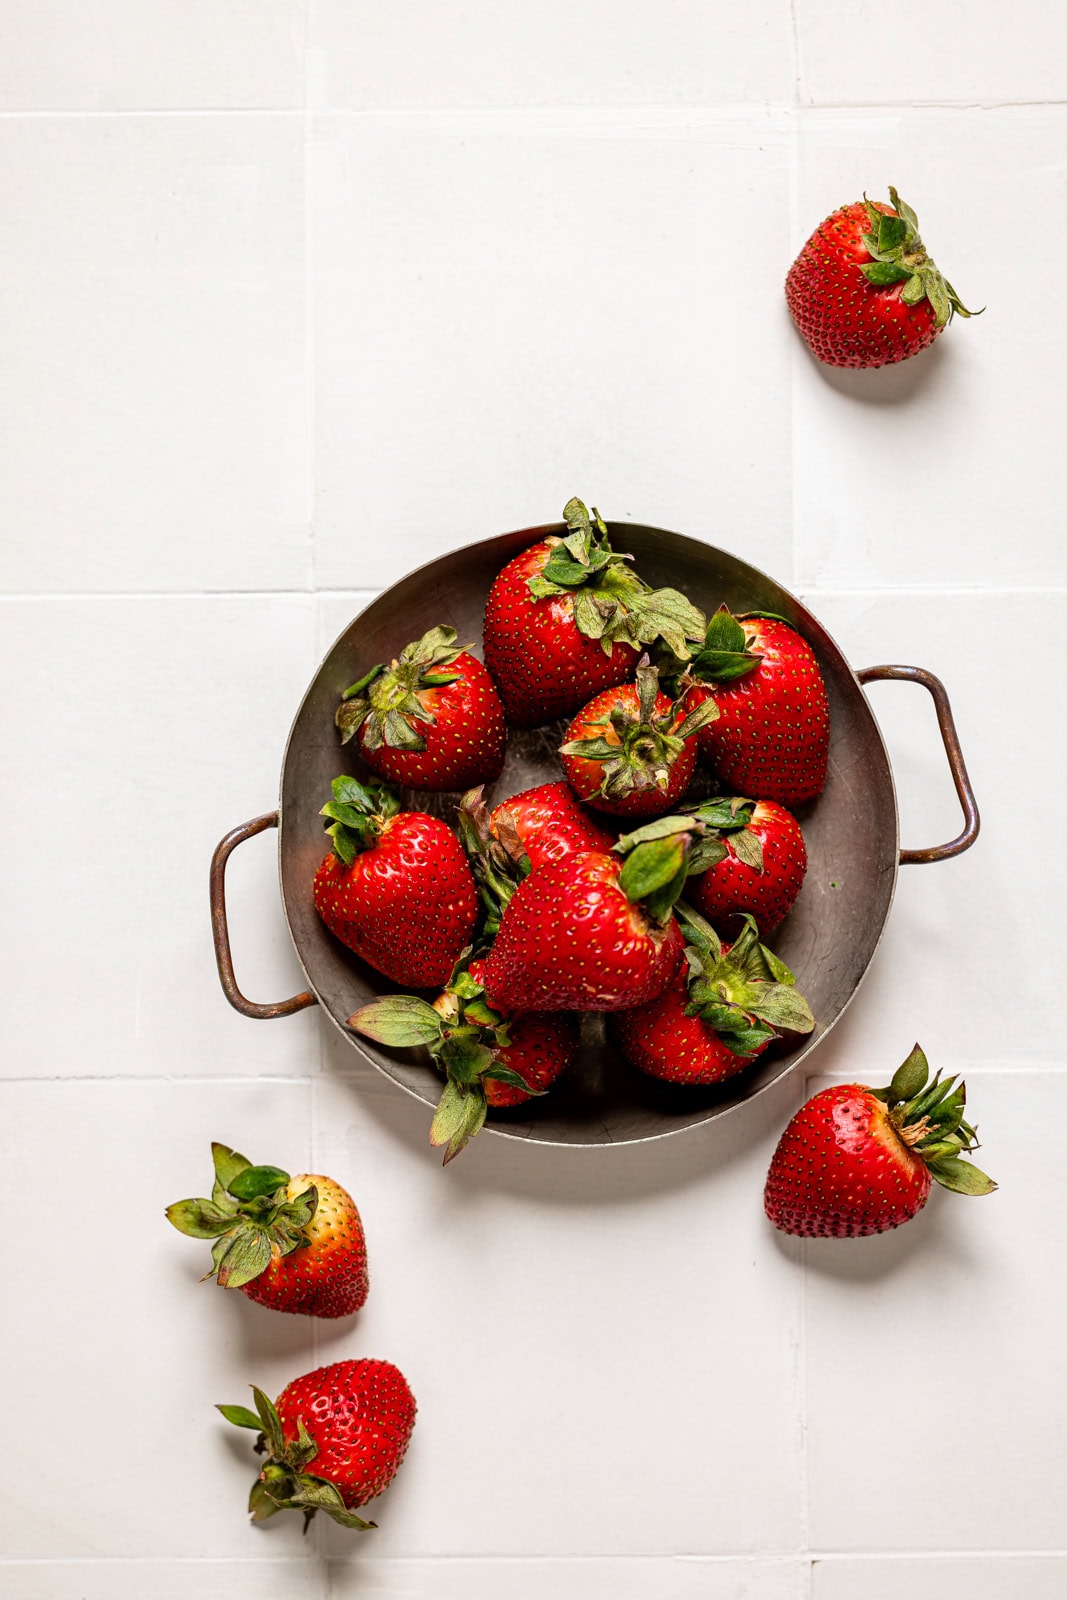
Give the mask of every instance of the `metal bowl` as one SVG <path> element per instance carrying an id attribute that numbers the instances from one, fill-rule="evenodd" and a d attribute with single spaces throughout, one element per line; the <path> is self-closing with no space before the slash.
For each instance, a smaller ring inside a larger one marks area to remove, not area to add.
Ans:
<path id="1" fill-rule="evenodd" d="M 978 816 L 943 687 L 933 675 L 915 667 L 881 666 L 855 673 L 821 624 L 797 599 L 768 576 L 730 554 L 674 532 L 633 524 L 609 524 L 613 547 L 634 556 L 637 570 L 650 585 L 679 588 L 708 613 L 724 601 L 736 612 L 767 610 L 790 620 L 813 648 L 828 686 L 831 730 L 828 779 L 822 797 L 800 813 L 810 864 L 800 896 L 773 943 L 793 972 L 817 1019 L 814 1033 L 768 1055 L 724 1086 L 686 1089 L 659 1082 L 631 1068 L 606 1041 L 602 1016 L 584 1019 L 581 1057 L 549 1095 L 509 1111 L 492 1112 L 487 1127 L 506 1136 L 566 1145 L 618 1144 L 658 1138 L 706 1122 L 755 1096 L 811 1055 L 851 1002 L 878 945 L 892 902 L 898 862 L 942 860 L 967 848 L 978 834 Z M 341 748 L 332 718 L 342 692 L 351 682 L 435 625 L 451 624 L 461 641 L 480 640 L 487 589 L 503 565 L 523 548 L 560 529 L 552 526 L 511 532 L 444 555 L 396 583 L 355 618 L 323 660 L 294 719 L 281 770 L 280 809 L 233 830 L 219 843 L 211 868 L 212 921 L 220 978 L 228 1000 L 243 1014 L 259 1018 L 281 1017 L 318 1002 L 351 1046 L 426 1106 L 436 1105 L 441 1082 L 424 1057 L 379 1047 L 349 1031 L 344 1020 L 370 998 L 396 989 L 332 938 L 313 909 L 312 880 L 326 849 L 320 810 L 336 774 L 359 767 L 352 745 Z M 885 744 L 861 685 L 876 678 L 904 678 L 924 684 L 934 698 L 949 765 L 966 821 L 962 833 L 948 844 L 900 853 L 895 785 Z M 273 1006 L 247 1001 L 235 982 L 226 923 L 224 877 L 226 860 L 238 842 L 278 825 L 281 894 L 293 944 L 310 990 Z M 561 774 L 552 730 L 512 733 L 504 773 L 493 789 L 493 802 Z M 408 795 L 416 808 L 449 815 L 446 796 Z"/>

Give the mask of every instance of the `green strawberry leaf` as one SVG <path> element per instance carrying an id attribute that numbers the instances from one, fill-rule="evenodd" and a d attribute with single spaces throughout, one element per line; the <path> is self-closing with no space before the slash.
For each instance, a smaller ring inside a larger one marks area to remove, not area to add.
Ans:
<path id="1" fill-rule="evenodd" d="M 272 1497 L 265 1484 L 257 1478 L 253 1484 L 249 1495 L 248 1508 L 253 1522 L 261 1522 L 274 1515 L 285 1508 L 282 1503 Z"/>
<path id="2" fill-rule="evenodd" d="M 174 1203 L 166 1208 L 165 1215 L 174 1227 L 187 1236 L 204 1239 L 214 1238 L 233 1227 L 237 1208 L 230 1203 L 229 1209 L 206 1199 L 193 1198 Z"/>
<path id="3" fill-rule="evenodd" d="M 310 1474 L 299 1473 L 295 1481 L 297 1486 L 286 1503 L 290 1507 L 302 1508 L 313 1514 L 321 1510 L 342 1526 L 361 1531 L 367 1531 L 376 1527 L 375 1523 L 360 1518 L 357 1514 L 346 1509 L 337 1487 L 325 1479 L 317 1478 Z"/>
<path id="4" fill-rule="evenodd" d="M 446 1035 L 440 1049 L 439 1058 L 450 1079 L 465 1085 L 474 1085 L 494 1061 L 493 1051 L 476 1039 L 479 1030 L 473 1029 L 466 1036 L 461 1032 L 455 1031 Z"/>
<path id="5" fill-rule="evenodd" d="M 480 1083 L 467 1089 L 450 1078 L 446 1083 L 432 1123 L 429 1136 L 431 1145 L 438 1147 L 445 1146 L 444 1164 L 448 1164 L 480 1130 L 486 1120 L 487 1104 Z"/>
<path id="6" fill-rule="evenodd" d="M 755 872 L 762 874 L 764 870 L 763 849 L 759 838 L 751 829 L 744 828 L 729 835 L 730 848 L 737 859 Z"/>
<path id="7" fill-rule="evenodd" d="M 999 1186 L 971 1162 L 949 1156 L 943 1156 L 929 1163 L 930 1175 L 942 1186 L 955 1192 L 975 1196 L 985 1195 L 995 1191 Z"/>
<path id="8" fill-rule="evenodd" d="M 890 252 L 897 250 L 904 243 L 908 230 L 906 219 L 900 216 L 893 216 L 883 212 L 878 212 L 878 245 L 880 250 Z"/>
<path id="9" fill-rule="evenodd" d="M 383 996 L 363 1006 L 347 1019 L 348 1026 L 377 1042 L 394 1047 L 406 1048 L 435 1043 L 442 1037 L 442 1020 L 431 1005 L 417 996 Z"/>
<path id="10" fill-rule="evenodd" d="M 909 269 L 891 262 L 873 261 L 861 265 L 860 269 L 869 282 L 875 286 L 887 286 L 900 282 L 907 282 L 915 277 Z"/>
<path id="11" fill-rule="evenodd" d="M 260 1432 L 264 1431 L 261 1418 L 247 1407 L 236 1405 L 217 1404 L 216 1407 L 227 1421 L 236 1426 L 251 1429 Z"/>
<path id="12" fill-rule="evenodd" d="M 496 1081 L 511 1087 L 519 1089 L 532 1096 L 540 1096 L 548 1091 L 533 1087 L 517 1072 L 501 1064 L 497 1059 L 483 1074 L 483 1079 Z"/>
<path id="13" fill-rule="evenodd" d="M 892 1103 L 899 1103 L 915 1099 L 923 1090 L 929 1080 L 929 1066 L 927 1058 L 917 1043 L 910 1054 L 897 1070 L 892 1078 L 889 1091 Z"/>
<path id="14" fill-rule="evenodd" d="M 263 1229 L 250 1225 L 244 1225 L 234 1231 L 229 1246 L 221 1255 L 218 1263 L 217 1278 L 220 1287 L 236 1289 L 258 1277 L 266 1268 L 271 1258 L 271 1241 Z"/>
<path id="15" fill-rule="evenodd" d="M 675 816 L 665 816 L 654 820 L 620 837 L 613 847 L 614 852 L 626 855 L 639 845 L 691 832 L 693 827 L 692 821 L 689 817 Z"/>
<path id="16" fill-rule="evenodd" d="M 641 843 L 628 854 L 620 873 L 619 883 L 624 895 L 633 903 L 646 901 L 651 896 L 672 886 L 681 874 L 683 883 L 685 875 L 686 834 L 675 832 L 668 836 Z"/>
<path id="17" fill-rule="evenodd" d="M 274 1404 L 262 1390 L 252 1384 L 254 1400 L 262 1425 L 262 1429 L 270 1445 L 272 1454 L 280 1460 L 284 1456 L 285 1442 L 280 1420 Z"/>
<path id="18" fill-rule="evenodd" d="M 298 1437 L 296 1441 L 289 1441 L 285 1448 L 285 1463 L 295 1473 L 300 1473 L 318 1453 L 319 1447 L 314 1438 L 308 1433 L 302 1418 L 298 1418 Z"/>
<path id="19" fill-rule="evenodd" d="M 248 1159 L 229 1147 L 219 1142 L 213 1142 L 211 1147 L 215 1173 L 218 1181 L 224 1189 L 228 1189 L 230 1181 L 241 1171 L 253 1164 Z"/>
<path id="20" fill-rule="evenodd" d="M 273 1195 L 288 1184 L 290 1175 L 278 1167 L 266 1165 L 245 1168 L 233 1178 L 228 1187 L 229 1193 L 241 1201 L 251 1201 L 258 1198 Z"/>

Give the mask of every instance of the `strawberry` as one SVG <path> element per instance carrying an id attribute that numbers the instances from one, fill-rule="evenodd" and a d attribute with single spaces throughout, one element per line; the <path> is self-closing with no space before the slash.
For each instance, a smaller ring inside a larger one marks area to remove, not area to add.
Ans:
<path id="1" fill-rule="evenodd" d="M 344 744 L 356 736 L 365 765 L 384 778 L 421 790 L 454 790 L 497 779 L 503 767 L 506 737 L 503 707 L 488 671 L 466 648 L 457 648 L 454 628 L 438 626 L 407 646 L 388 668 L 379 664 L 346 690 L 335 717 Z"/>
<path id="2" fill-rule="evenodd" d="M 256 1410 L 230 1404 L 216 1407 L 229 1422 L 259 1432 L 256 1449 L 266 1456 L 248 1500 L 253 1521 L 262 1521 L 284 1508 L 304 1511 L 304 1530 L 319 1509 L 343 1526 L 364 1531 L 378 1526 L 358 1516 L 354 1510 L 380 1494 L 393 1479 L 403 1459 L 415 1421 L 416 1403 L 406 1379 L 393 1364 L 376 1359 L 344 1360 L 315 1370 L 290 1382 L 273 1405 L 263 1391 L 253 1386 Z"/>
<path id="3" fill-rule="evenodd" d="M 686 887 L 686 898 L 717 927 L 736 912 L 754 915 L 763 937 L 774 931 L 791 909 L 799 893 L 806 872 L 807 856 L 802 830 L 793 816 L 775 801 L 754 801 L 734 797 L 709 800 L 688 810 L 694 822 L 702 824 L 706 841 L 716 840 L 722 856 L 701 870 L 690 856 L 690 878 Z"/>
<path id="4" fill-rule="evenodd" d="M 626 1059 L 647 1074 L 676 1084 L 699 1085 L 718 1083 L 741 1072 L 783 1031 L 809 1033 L 815 1025 L 808 1003 L 795 991 L 793 973 L 760 942 L 754 919 L 746 913 L 742 930 L 733 946 L 722 945 L 711 926 L 683 906 L 677 912 L 687 941 L 686 959 L 659 997 L 636 1009 L 621 1012 L 610 1020 L 611 1034 Z"/>
<path id="5" fill-rule="evenodd" d="M 215 1180 L 212 1197 L 179 1201 L 167 1208 L 166 1216 L 179 1231 L 196 1238 L 214 1238 L 212 1272 L 221 1288 L 240 1288 L 247 1297 L 274 1310 L 330 1318 L 348 1315 L 360 1309 L 368 1292 L 367 1255 L 361 1219 L 350 1194 L 332 1179 L 321 1175 L 290 1176 L 276 1167 L 256 1166 L 226 1145 L 212 1143 Z"/>
<path id="6" fill-rule="evenodd" d="M 635 682 L 600 692 L 572 719 L 560 752 L 565 774 L 580 799 L 600 810 L 626 817 L 654 816 L 667 811 L 682 798 L 690 785 L 697 756 L 697 732 L 719 716 L 715 700 L 709 696 L 687 713 L 684 696 L 675 703 L 659 690 L 659 676 L 646 655 L 641 658 Z"/>
<path id="7" fill-rule="evenodd" d="M 704 648 L 695 656 L 682 682 L 691 681 L 686 705 L 694 709 L 713 694 L 720 716 L 699 730 L 700 749 L 712 760 L 720 782 L 740 795 L 756 795 L 791 808 L 820 794 L 825 783 L 829 748 L 829 714 L 827 692 L 813 651 L 796 630 L 780 618 L 752 613 L 736 619 L 724 605 L 710 620 Z"/>
<path id="8" fill-rule="evenodd" d="M 368 1003 L 347 1020 L 350 1028 L 392 1047 L 426 1046 L 446 1081 L 430 1131 L 430 1145 L 445 1147 L 444 1164 L 452 1160 L 484 1125 L 488 1109 L 513 1106 L 545 1093 L 578 1054 L 579 1038 L 577 1019 L 567 1012 L 555 1015 L 511 1013 L 489 1006 L 484 992 L 484 962 L 475 960 L 465 969 L 461 961 L 445 991 L 432 1006 L 414 996 L 389 996 Z"/>
<path id="9" fill-rule="evenodd" d="M 383 785 L 340 776 L 332 784 L 334 799 L 321 809 L 332 822 L 333 851 L 322 861 L 314 880 L 314 905 L 332 933 L 359 956 L 396 983 L 415 988 L 438 986 L 446 981 L 460 953 L 469 941 L 477 918 L 477 890 L 461 845 L 443 820 L 421 813 L 401 812 L 396 796 Z"/>
<path id="10" fill-rule="evenodd" d="M 492 811 L 489 822 L 492 835 L 503 842 L 514 841 L 517 859 L 525 858 L 529 865 L 525 870 L 533 870 L 581 850 L 610 851 L 614 843 L 614 836 L 606 832 L 582 806 L 568 783 L 560 781 L 540 785 L 500 802 Z"/>
<path id="11" fill-rule="evenodd" d="M 682 942 L 671 908 L 685 881 L 686 838 L 658 840 L 634 850 L 624 863 L 615 853 L 580 852 L 540 868 L 520 883 L 503 913 L 496 938 L 485 964 L 485 984 L 493 1005 L 520 1011 L 608 1011 L 644 1004 L 662 991 L 680 961 Z"/>
<path id="12" fill-rule="evenodd" d="M 802 337 L 819 360 L 837 367 L 872 368 L 905 360 L 931 345 L 955 315 L 972 316 L 928 256 L 919 234 L 917 216 L 890 187 L 891 206 L 865 200 L 839 208 L 813 232 L 790 269 L 785 283 L 788 308 Z"/>
<path id="13" fill-rule="evenodd" d="M 767 1177 L 764 1200 L 767 1217 L 781 1231 L 807 1237 L 859 1237 L 883 1232 L 910 1220 L 926 1204 L 933 1179 L 947 1189 L 977 1196 L 992 1192 L 998 1186 L 963 1156 L 977 1147 L 975 1130 L 964 1119 L 966 1089 L 954 1076 L 942 1082 L 939 1073 L 930 1081 L 927 1059 L 918 1044 L 885 1089 L 872 1089 L 857 1083 L 837 1085 L 816 1093 L 794 1116 L 779 1140 Z"/>
<path id="14" fill-rule="evenodd" d="M 592 519 L 583 503 L 573 498 L 564 509 L 566 533 L 542 540 L 511 560 L 495 578 L 488 597 L 484 627 L 485 662 L 499 689 L 510 725 L 529 728 L 575 712 L 596 692 L 622 683 L 632 676 L 643 648 L 663 639 L 679 659 L 689 658 L 689 641 L 703 637 L 704 617 L 682 594 L 673 589 L 651 591 L 610 547 L 605 524 L 594 507 Z"/>

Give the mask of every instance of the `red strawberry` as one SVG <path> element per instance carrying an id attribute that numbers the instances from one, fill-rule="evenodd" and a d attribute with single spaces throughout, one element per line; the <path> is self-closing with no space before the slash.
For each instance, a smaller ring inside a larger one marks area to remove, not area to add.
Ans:
<path id="1" fill-rule="evenodd" d="M 642 1004 L 660 994 L 679 963 L 682 941 L 670 909 L 685 880 L 686 839 L 672 838 L 635 849 L 624 864 L 614 853 L 582 852 L 543 867 L 521 882 L 507 906 L 485 965 L 486 988 L 493 1004 L 519 1011 L 609 1011 Z"/>
<path id="2" fill-rule="evenodd" d="M 933 1179 L 948 1189 L 970 1195 L 990 1194 L 997 1186 L 963 1156 L 976 1148 L 976 1132 L 964 1119 L 966 1088 L 953 1077 L 941 1083 L 939 1072 L 930 1082 L 927 1059 L 917 1044 L 887 1088 L 874 1090 L 859 1084 L 837 1085 L 815 1094 L 793 1117 L 779 1141 L 769 1169 L 764 1199 L 767 1217 L 782 1231 L 808 1237 L 858 1237 L 882 1232 L 908 1221 L 925 1205 Z"/>
<path id="3" fill-rule="evenodd" d="M 685 896 L 712 923 L 719 926 L 735 913 L 744 912 L 754 916 L 764 937 L 775 930 L 793 906 L 802 885 L 808 863 L 801 827 L 790 813 L 774 801 L 752 801 L 737 797 L 712 800 L 690 809 L 694 820 L 704 824 L 706 838 L 718 840 L 723 856 L 701 871 L 692 861 Z"/>
<path id="4" fill-rule="evenodd" d="M 193 1237 L 216 1240 L 212 1249 L 213 1271 L 221 1288 L 240 1288 L 246 1296 L 271 1309 L 328 1318 L 349 1315 L 362 1307 L 368 1291 L 367 1255 L 361 1219 L 350 1194 L 332 1179 L 321 1175 L 290 1176 L 276 1167 L 256 1166 L 224 1144 L 212 1143 L 215 1179 L 212 1197 L 179 1201 L 167 1208 L 166 1216 L 178 1230 Z"/>
<path id="5" fill-rule="evenodd" d="M 425 1046 L 447 1079 L 430 1131 L 430 1144 L 445 1147 L 444 1164 L 448 1163 L 484 1125 L 488 1108 L 514 1106 L 546 1091 L 574 1059 L 579 1046 L 578 1020 L 568 1012 L 555 1015 L 509 1013 L 489 1005 L 484 995 L 484 961 L 473 961 L 467 970 L 458 969 L 445 991 L 432 1006 L 414 996 L 388 996 L 369 1003 L 347 1020 L 350 1028 L 391 1047 Z"/>
<path id="6" fill-rule="evenodd" d="M 696 760 L 698 730 L 719 716 L 714 700 L 708 697 L 686 715 L 685 698 L 673 703 L 659 688 L 658 672 L 645 655 L 638 666 L 635 682 L 604 691 L 592 699 L 571 722 L 560 752 L 564 770 L 578 797 L 598 809 L 620 816 L 649 817 L 670 810 L 689 788 Z"/>
<path id="7" fill-rule="evenodd" d="M 304 1511 L 305 1528 L 319 1509 L 344 1526 L 365 1531 L 377 1525 L 361 1518 L 353 1510 L 379 1495 L 392 1481 L 406 1452 L 416 1415 L 416 1403 L 404 1375 L 386 1360 L 343 1360 L 300 1376 L 286 1387 L 274 1405 L 260 1389 L 253 1387 L 256 1412 L 242 1406 L 219 1405 L 217 1409 L 233 1424 L 260 1432 L 258 1448 L 267 1452 L 248 1502 L 253 1521 L 260 1521 L 285 1508 Z"/>
<path id="8" fill-rule="evenodd" d="M 610 851 L 614 843 L 614 836 L 606 832 L 580 804 L 568 782 L 561 781 L 541 785 L 511 797 L 495 806 L 490 817 L 490 826 L 493 836 L 503 841 L 515 839 L 533 870 L 578 851 L 592 850 Z"/>
<path id="9" fill-rule="evenodd" d="M 455 647 L 456 630 L 442 625 L 407 646 L 388 668 L 378 665 L 346 691 L 334 719 L 346 744 L 357 732 L 360 752 L 369 768 L 385 778 L 418 789 L 453 790 L 495 780 L 502 770 L 506 738 L 503 708 L 489 673 L 466 649 Z"/>
<path id="10" fill-rule="evenodd" d="M 472 934 L 477 916 L 477 890 L 461 845 L 443 820 L 420 813 L 400 812 L 396 796 L 380 785 L 341 776 L 333 781 L 334 800 L 321 809 L 332 821 L 333 852 L 322 861 L 314 881 L 314 904 L 330 931 L 355 953 L 394 982 L 416 988 L 443 985 Z"/>
<path id="11" fill-rule="evenodd" d="M 689 658 L 688 640 L 702 637 L 705 620 L 683 595 L 671 588 L 652 592 L 609 547 L 606 526 L 594 508 L 592 522 L 583 503 L 573 498 L 564 509 L 566 535 L 542 540 L 509 562 L 494 580 L 487 602 L 484 629 L 485 661 L 500 691 L 510 725 L 530 728 L 574 712 L 597 691 L 625 682 L 632 676 L 643 647 L 663 639 L 679 659 Z"/>
<path id="12" fill-rule="evenodd" d="M 892 206 L 864 201 L 842 207 L 825 220 L 808 239 L 786 277 L 786 296 L 790 312 L 802 337 L 819 360 L 838 367 L 871 368 L 905 360 L 931 345 L 954 315 L 972 316 L 930 259 L 919 236 L 917 216 L 890 187 Z"/>
<path id="13" fill-rule="evenodd" d="M 826 690 L 813 650 L 793 627 L 778 618 L 755 615 L 736 618 L 723 606 L 709 622 L 705 646 L 692 660 L 688 675 L 693 681 L 686 703 L 692 710 L 713 695 L 720 717 L 700 730 L 699 745 L 713 762 L 720 782 L 740 795 L 756 795 L 791 808 L 818 795 L 825 785 L 829 744 L 829 714 Z"/>
<path id="14" fill-rule="evenodd" d="M 718 1083 L 745 1069 L 782 1031 L 809 1033 L 815 1024 L 806 1001 L 796 992 L 792 973 L 761 943 L 754 920 L 746 914 L 742 931 L 733 946 L 723 946 L 709 925 L 681 906 L 678 913 L 687 941 L 687 959 L 659 998 L 634 1010 L 622 1011 L 610 1021 L 611 1034 L 627 1060 L 649 1075 L 678 1084 L 698 1085 Z"/>

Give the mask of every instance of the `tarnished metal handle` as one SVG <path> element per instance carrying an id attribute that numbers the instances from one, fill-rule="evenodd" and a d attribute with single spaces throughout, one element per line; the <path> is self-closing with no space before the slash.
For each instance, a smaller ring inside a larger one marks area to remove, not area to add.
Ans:
<path id="1" fill-rule="evenodd" d="M 213 941 L 220 982 L 227 1000 L 238 1012 L 255 1019 L 270 1019 L 290 1015 L 316 1003 L 316 996 L 306 991 L 280 1003 L 262 1004 L 248 1000 L 239 989 L 234 972 L 229 937 L 225 897 L 225 869 L 229 856 L 238 845 L 265 830 L 279 825 L 279 811 L 274 811 L 235 828 L 223 838 L 213 853 L 210 871 L 210 899 Z"/>
<path id="2" fill-rule="evenodd" d="M 900 855 L 901 864 L 939 861 L 960 854 L 971 846 L 978 836 L 980 825 L 979 813 L 961 749 L 947 693 L 942 683 L 933 673 L 921 668 L 902 665 L 881 665 L 859 671 L 856 676 L 861 684 L 882 680 L 901 680 L 919 683 L 932 695 L 953 783 L 965 818 L 965 825 L 961 833 L 947 844 L 920 849 L 902 849 Z"/>

